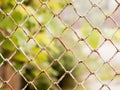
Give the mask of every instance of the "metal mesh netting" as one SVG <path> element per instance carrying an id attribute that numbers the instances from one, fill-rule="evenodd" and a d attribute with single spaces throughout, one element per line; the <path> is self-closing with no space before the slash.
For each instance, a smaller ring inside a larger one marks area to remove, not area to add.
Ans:
<path id="1" fill-rule="evenodd" d="M 119 61 L 120 57 L 120 28 L 119 30 L 120 22 L 120 0 L 0 0 L 0 86 L 1 90 L 55 90 L 120 90 L 120 71 L 119 67 L 120 65 Z"/>

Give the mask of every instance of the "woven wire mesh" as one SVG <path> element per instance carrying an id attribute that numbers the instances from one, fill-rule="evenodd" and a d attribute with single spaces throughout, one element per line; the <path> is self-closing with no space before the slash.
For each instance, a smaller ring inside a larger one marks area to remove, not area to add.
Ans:
<path id="1" fill-rule="evenodd" d="M 120 74 L 119 69 L 119 58 L 120 60 L 119 51 L 119 39 L 120 33 L 119 29 L 120 23 L 119 17 L 120 11 L 119 12 L 120 0 L 9 0 L 1 1 L 0 6 L 0 69 L 0 84 L 1 90 L 54 90 L 119 90 L 120 86 L 119 77 Z"/>

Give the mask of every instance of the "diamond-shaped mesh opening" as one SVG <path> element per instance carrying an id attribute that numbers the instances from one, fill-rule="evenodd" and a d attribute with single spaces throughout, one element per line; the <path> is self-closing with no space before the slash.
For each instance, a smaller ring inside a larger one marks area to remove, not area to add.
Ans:
<path id="1" fill-rule="evenodd" d="M 17 28 L 15 32 L 12 34 L 11 38 L 14 43 L 17 47 L 19 47 L 23 46 L 25 42 L 26 42 L 28 38 L 22 28 Z"/>
<path id="2" fill-rule="evenodd" d="M 65 72 L 65 68 L 63 66 L 62 67 L 60 63 L 56 62 L 54 62 L 49 68 L 47 71 L 47 72 L 54 82 L 57 82 Z M 51 72 L 52 70 L 52 74 Z"/>
<path id="3" fill-rule="evenodd" d="M 12 65 L 8 64 L 10 63 L 4 62 L 1 67 L 0 70 L 0 78 L 1 78 L 5 81 L 9 81 L 9 80 L 14 73 L 15 71 L 13 67 L 10 66 Z"/>
<path id="4" fill-rule="evenodd" d="M 10 32 L 14 30 L 16 26 L 12 19 L 9 17 L 5 17 L 2 21 L 1 23 L 0 21 L 0 27 L 1 29 L 6 30 L 11 29 L 9 30 Z M 7 23 L 8 22 L 10 23 Z"/>
<path id="5" fill-rule="evenodd" d="M 119 49 L 120 49 L 119 45 L 120 39 L 119 35 L 120 31 L 120 29 L 117 29 L 115 33 L 113 35 L 111 39 L 114 44 L 118 50 Z"/>
<path id="6" fill-rule="evenodd" d="M 58 17 L 54 17 L 49 23 L 47 26 L 48 30 L 49 31 L 54 35 L 58 35 L 62 33 L 64 31 L 65 27 L 65 24 L 64 26 L 63 21 L 62 23 Z M 54 27 L 55 24 L 56 27 Z"/>
<path id="7" fill-rule="evenodd" d="M 32 62 L 28 63 L 30 62 L 26 63 L 22 69 L 21 68 L 22 72 L 21 70 L 22 76 L 23 77 L 24 77 L 27 82 L 35 80 L 33 79 L 38 76 L 40 72 L 40 71 Z"/>
<path id="8" fill-rule="evenodd" d="M 77 57 L 82 60 L 86 60 L 86 59 L 91 52 L 91 50 L 90 49 L 84 41 L 80 41 L 80 42 L 75 44 L 71 49 L 75 55 Z"/>
<path id="9" fill-rule="evenodd" d="M 8 13 L 14 8 L 16 4 L 14 0 L 7 0 L 5 1 L 1 1 L 1 6 L 2 10 L 6 13 Z"/>
<path id="10" fill-rule="evenodd" d="M 95 30 L 91 32 L 87 38 L 86 41 L 88 44 L 89 46 L 90 44 L 90 47 L 94 49 L 95 48 L 97 48 L 100 44 L 101 35 L 100 34 L 97 30 Z"/>
<path id="11" fill-rule="evenodd" d="M 12 58 L 11 62 L 16 69 L 19 70 L 25 65 L 26 62 L 27 64 L 28 60 L 25 56 L 21 51 L 17 51 L 16 53 Z M 18 57 L 23 57 L 21 59 Z"/>
<path id="12" fill-rule="evenodd" d="M 80 18 L 76 20 L 72 25 L 73 28 L 79 35 L 80 31 L 79 29 L 81 28 L 83 22 L 84 24 L 84 19 L 82 18 Z"/>
<path id="13" fill-rule="evenodd" d="M 119 45 L 120 39 L 120 35 L 119 37 L 120 31 L 120 29 L 117 29 L 115 33 L 113 34 L 112 38 L 111 38 L 114 43 L 115 45 L 116 43 L 117 48 L 119 48 L 118 43 Z"/>
<path id="14" fill-rule="evenodd" d="M 19 2 L 23 2 L 24 5 L 28 7 L 24 8 L 29 12 L 31 12 L 35 11 L 42 6 L 42 2 L 41 4 L 40 0 L 30 0 L 32 1 L 26 0 L 16 0 Z"/>
<path id="15" fill-rule="evenodd" d="M 51 44 L 51 43 L 53 39 L 53 37 L 48 33 L 50 32 L 47 32 L 45 28 L 43 28 L 39 31 L 41 32 L 39 33 L 35 36 L 35 40 L 39 43 L 38 45 L 47 47 L 45 46 L 47 46 L 51 48 L 52 46 L 53 48 L 54 44 Z M 50 45 L 51 46 L 49 46 L 49 45 Z"/>
<path id="16" fill-rule="evenodd" d="M 107 0 L 106 1 L 105 0 L 101 0 L 101 3 L 99 3 L 100 7 L 105 14 L 107 15 L 111 15 L 115 10 L 117 8 L 117 3 L 116 3 L 117 0 L 111 0 L 111 1 Z M 109 4 L 107 5 L 107 4 Z M 107 7 L 106 7 L 107 6 Z"/>
<path id="17" fill-rule="evenodd" d="M 49 8 L 45 5 L 42 5 L 41 8 L 40 7 L 34 15 L 38 20 L 40 23 L 44 24 L 48 24 L 51 19 L 52 19 L 53 15 Z"/>
<path id="18" fill-rule="evenodd" d="M 110 41 L 108 41 L 106 42 L 100 47 L 98 51 L 103 59 L 105 60 L 103 61 L 108 61 L 116 52 L 117 51 L 115 47 L 115 45 L 114 47 Z M 108 53 L 108 51 L 109 51 L 109 52 Z"/>
<path id="19" fill-rule="evenodd" d="M 118 75 L 116 75 L 113 79 L 111 83 L 110 84 L 109 83 L 110 89 L 115 90 L 119 89 L 120 88 L 120 84 L 119 86 L 120 81 L 118 80 L 120 80 L 120 76 Z"/>
<path id="20" fill-rule="evenodd" d="M 86 16 L 87 16 L 87 19 L 90 20 L 91 24 L 95 25 L 96 27 L 100 25 L 102 23 L 103 23 L 106 17 L 104 15 L 98 7 L 95 7 L 91 9 Z"/>
<path id="21" fill-rule="evenodd" d="M 76 63 L 76 59 L 75 56 L 72 55 L 72 52 L 68 51 L 70 52 L 66 52 L 62 57 L 63 58 L 60 58 L 59 62 L 60 60 L 60 62 L 64 67 L 67 71 L 69 71 L 73 68 Z M 71 64 L 68 63 L 71 62 Z M 67 58 L 68 57 L 70 58 Z"/>
<path id="22" fill-rule="evenodd" d="M 119 12 L 120 8 L 118 8 L 120 7 L 116 8 L 116 10 L 112 16 L 115 21 L 119 26 L 120 24 L 119 18 L 120 20 L 119 16 Z"/>
<path id="23" fill-rule="evenodd" d="M 78 39 L 75 33 L 72 29 L 65 29 L 63 33 L 61 35 L 61 40 L 64 42 L 62 43 L 66 43 L 64 44 L 69 48 L 70 48 L 75 44 Z M 68 35 L 68 33 L 69 33 L 69 34 Z"/>
<path id="24" fill-rule="evenodd" d="M 1 50 L 4 53 L 2 54 L 4 58 L 9 58 L 9 57 L 12 57 L 13 54 L 14 54 L 14 52 L 16 51 L 16 49 L 15 47 L 11 41 L 7 39 L 3 42 L 3 44 L 1 45 L 2 48 L 1 49 L 3 49 Z M 8 52 L 9 51 L 9 52 Z M 9 53 L 9 54 L 8 53 Z"/>
<path id="25" fill-rule="evenodd" d="M 59 57 L 61 57 L 61 55 L 63 55 L 65 51 L 65 48 L 62 42 L 60 41 L 62 40 L 54 39 L 47 48 L 48 48 L 48 50 L 52 51 L 50 52 L 52 56 L 56 59 Z M 60 48 L 61 50 L 60 51 L 56 48 Z"/>
<path id="26" fill-rule="evenodd" d="M 83 21 L 83 22 L 80 29 L 80 34 L 81 38 L 85 38 L 89 36 L 92 32 L 93 29 L 91 25 L 85 21 Z"/>
<path id="27" fill-rule="evenodd" d="M 92 30 L 92 26 L 90 25 L 90 23 L 88 23 L 87 19 L 81 16 L 81 17 L 78 18 L 76 21 L 71 25 L 75 32 L 78 34 L 76 36 L 78 35 L 79 37 L 84 38 L 88 35 L 91 30 Z M 86 35 L 86 32 L 89 33 Z M 85 35 L 86 35 L 86 36 Z"/>
<path id="28" fill-rule="evenodd" d="M 85 67 L 83 63 L 80 63 L 74 67 L 72 71 L 72 74 L 78 82 L 81 82 L 85 80 L 89 74 L 89 72 L 86 67 Z"/>
<path id="29" fill-rule="evenodd" d="M 118 53 L 111 59 L 110 63 L 113 68 L 114 68 L 117 73 L 120 73 L 119 67 L 120 67 L 119 61 L 120 53 Z"/>
<path id="30" fill-rule="evenodd" d="M 99 89 L 101 85 L 100 81 L 93 75 L 91 75 L 87 77 L 84 83 L 85 88 L 88 89 L 92 90 L 93 89 Z"/>
<path id="31" fill-rule="evenodd" d="M 78 16 L 75 12 L 73 7 L 71 6 L 67 6 L 64 10 L 64 11 L 60 13 L 60 16 L 63 21 L 67 24 L 70 25 L 74 23 L 79 17 Z M 68 14 L 69 16 L 70 17 L 67 16 Z"/>
<path id="32" fill-rule="evenodd" d="M 13 44 L 10 40 L 6 39 L 7 40 L 3 42 L 1 46 L 2 48 L 1 49 L 7 50 L 12 52 L 16 50 L 15 46 Z M 12 48 L 9 48 L 10 47 Z"/>
<path id="33" fill-rule="evenodd" d="M 36 49 L 38 47 L 33 39 L 31 39 L 25 43 L 24 44 L 21 48 L 20 47 L 21 51 L 25 54 L 24 55 L 30 59 L 34 58 L 35 55 L 37 55 L 35 54 L 39 52 L 40 48 Z M 33 50 L 34 50 L 34 51 L 33 52 Z"/>
<path id="34" fill-rule="evenodd" d="M 49 79 L 46 75 L 45 73 L 40 73 L 38 77 L 34 79 L 34 83 L 38 90 L 42 88 L 43 90 L 47 90 L 49 87 L 51 83 Z"/>
<path id="35" fill-rule="evenodd" d="M 41 49 L 36 55 L 34 60 L 38 66 L 42 69 L 46 69 L 50 64 L 52 61 L 52 59 L 45 50 L 42 51 Z"/>
<path id="36" fill-rule="evenodd" d="M 112 79 L 115 75 L 115 71 L 112 69 L 110 65 L 106 64 L 104 64 L 102 68 L 101 66 L 101 68 L 98 72 L 97 74 L 102 81 L 103 82 L 108 84 Z M 105 73 L 103 72 L 107 72 L 107 74 Z"/>
<path id="37" fill-rule="evenodd" d="M 11 16 L 15 21 L 17 24 L 20 24 L 25 23 L 23 22 L 27 19 L 28 15 L 24 8 L 22 6 L 18 5 L 11 14 Z"/>
<path id="38" fill-rule="evenodd" d="M 31 36 L 38 32 L 39 30 L 40 32 L 40 27 L 38 22 L 37 22 L 33 16 L 31 16 L 24 24 L 23 26 L 27 33 L 29 33 L 30 37 Z M 39 29 L 38 30 L 38 28 L 39 28 Z M 26 31 L 26 29 L 27 29 L 27 30 Z"/>
<path id="39" fill-rule="evenodd" d="M 22 86 L 16 83 L 16 80 L 18 82 L 22 81 L 21 80 L 21 78 L 19 74 L 20 73 L 14 73 L 11 77 L 9 83 L 8 81 L 9 85 L 12 85 L 10 86 L 14 89 L 17 89 L 18 86 L 20 90 L 21 87 L 19 86 Z M 15 84 L 17 84 L 17 85 L 15 87 Z"/>
<path id="40" fill-rule="evenodd" d="M 104 36 L 106 38 L 110 38 L 111 39 L 114 34 L 115 33 L 117 29 L 117 25 L 116 24 L 111 18 L 107 18 L 104 22 L 105 23 L 102 23 L 99 27 L 101 32 Z M 108 32 L 109 32 L 109 33 L 108 34 Z"/>
<path id="41" fill-rule="evenodd" d="M 87 61 L 85 61 L 91 71 L 98 71 L 96 70 L 100 68 L 99 67 L 103 64 L 103 59 L 102 61 L 97 53 L 93 53 L 85 60 Z"/>
<path id="42" fill-rule="evenodd" d="M 89 1 L 90 0 L 83 0 L 85 1 L 78 0 L 74 0 L 73 3 L 74 6 L 80 16 L 82 16 L 86 15 L 86 14 L 92 6 Z"/>
<path id="43" fill-rule="evenodd" d="M 25 89 L 26 88 L 28 84 L 27 85 L 27 81 L 24 77 L 24 76 L 19 73 L 20 77 L 20 79 L 22 82 L 20 85 L 20 89 L 24 89 L 23 88 Z M 13 78 L 14 78 L 14 77 L 13 76 Z"/>
<path id="44" fill-rule="evenodd" d="M 66 74 L 64 78 L 63 77 L 62 82 L 61 80 L 59 84 L 62 89 L 65 90 L 73 89 L 74 88 L 76 83 L 75 82 L 73 78 L 68 74 Z"/>

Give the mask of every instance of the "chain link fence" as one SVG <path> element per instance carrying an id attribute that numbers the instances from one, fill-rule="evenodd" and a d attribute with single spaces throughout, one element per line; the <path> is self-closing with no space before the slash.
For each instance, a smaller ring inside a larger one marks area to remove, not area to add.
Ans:
<path id="1" fill-rule="evenodd" d="M 1 90 L 119 90 L 120 86 L 119 78 L 120 80 L 120 71 L 119 67 L 120 51 L 120 28 L 119 30 L 120 22 L 120 0 L 0 0 L 0 86 Z"/>

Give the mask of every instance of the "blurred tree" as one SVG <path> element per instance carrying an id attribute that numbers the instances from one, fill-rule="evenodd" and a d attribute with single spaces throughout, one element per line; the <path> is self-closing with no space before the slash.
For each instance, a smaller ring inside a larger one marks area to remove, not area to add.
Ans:
<path id="1" fill-rule="evenodd" d="M 10 57 L 16 51 L 16 54 L 8 61 L 11 62 L 13 64 L 16 70 L 21 70 L 22 67 L 27 63 L 28 63 L 22 72 L 25 78 L 29 81 L 33 80 L 38 74 L 39 76 L 40 71 L 32 61 L 30 62 L 29 62 L 20 50 L 16 50 L 16 47 L 12 44 L 14 43 L 17 47 L 18 48 L 22 48 L 26 54 L 30 58 L 35 56 L 38 51 L 42 49 L 38 45 L 37 46 L 33 40 L 29 40 L 28 35 L 33 36 L 37 31 L 38 33 L 38 29 L 41 28 L 39 31 L 39 34 L 33 39 L 37 40 L 42 47 L 46 47 L 49 41 L 50 42 L 52 38 L 51 37 L 46 31 L 47 30 L 41 30 L 44 29 L 40 27 L 39 26 L 35 19 L 31 16 L 25 23 L 22 27 L 24 27 L 24 32 L 22 28 L 15 25 L 14 21 L 18 24 L 22 24 L 27 17 L 28 19 L 28 15 L 20 5 L 18 5 L 13 11 L 11 14 L 11 17 L 15 20 L 13 21 L 9 16 L 5 16 L 5 17 L 0 23 L 0 29 L 1 27 L 0 34 L 1 32 L 0 37 L 1 46 L 0 51 L 3 57 L 6 59 Z M 47 73 L 50 75 L 53 80 L 57 80 L 64 74 L 64 70 L 57 64 L 59 63 L 54 63 L 50 69 Z M 53 61 L 47 53 L 40 53 L 36 59 L 35 57 L 35 62 L 39 65 L 41 65 L 41 68 L 45 69 L 49 64 Z M 50 85 L 51 84 L 49 80 L 46 75 L 42 75 L 42 73 L 35 82 L 35 84 L 38 89 L 39 90 L 46 90 Z M 8 7 L 12 7 L 15 5 L 13 0 L 1 0 L 0 3 L 0 5 L 5 13 L 10 11 L 10 8 Z M 26 9 L 27 10 L 33 12 L 35 7 L 37 7 L 38 3 L 40 3 L 39 1 L 35 0 L 30 0 L 32 1 L 26 0 L 23 3 L 23 4 Z M 54 54 L 53 56 L 55 57 L 56 55 L 59 56 L 63 50 L 61 50 L 62 47 L 56 44 L 58 43 L 54 42 L 53 43 L 49 48 L 50 52 Z M 27 84 L 27 83 L 24 79 L 20 80 L 20 75 L 19 77 L 18 84 L 15 85 L 17 86 L 19 83 L 19 86 L 13 89 L 18 90 L 19 90 Z M 49 14 L 48 13 L 47 9 L 43 8 L 45 9 L 40 12 L 42 13 L 37 13 L 36 17 L 37 16 L 42 17 L 44 13 L 44 16 Z M 8 62 L 3 62 L 5 61 L 1 58 L 0 59 L 1 64 L 3 63 L 4 68 L 8 67 L 11 68 L 11 67 Z M 71 59 L 73 63 L 74 61 L 74 60 L 71 56 L 66 54 L 63 58 L 63 60 Z M 13 71 L 11 72 L 6 69 L 5 70 L 3 69 L 0 73 L 3 74 L 9 74 L 15 72 Z M 72 68 L 72 65 L 67 66 L 69 61 L 67 62 L 64 61 L 62 64 L 68 69 Z M 29 86 L 25 89 L 28 90 L 33 90 L 33 88 L 31 85 L 27 85 Z M 61 7 L 62 6 L 58 4 L 56 5 L 58 6 L 54 5 L 54 9 L 57 10 L 57 8 Z M 43 20 L 47 22 L 48 20 L 48 18 L 44 18 Z M 24 45 L 27 41 L 27 47 L 24 46 Z M 6 76 L 4 80 L 8 79 L 7 76 Z M 57 23 L 53 23 L 54 27 Z M 15 32 L 13 35 L 10 33 L 14 32 L 15 30 Z M 22 85 L 20 88 L 20 83 L 20 81 Z M 52 0 L 50 5 L 52 6 Z M 13 42 L 10 41 L 9 38 L 13 41 Z M 7 63 L 8 64 L 6 67 L 6 64 L 4 63 Z M 67 77 L 66 77 L 68 81 L 69 78 Z M 59 85 L 62 87 L 62 84 Z M 60 2 L 61 4 L 63 3 L 61 2 Z M 47 66 L 45 65 L 46 63 L 47 65 Z M 2 78 L 4 77 L 2 76 L 1 76 Z M 14 86 L 15 84 L 14 85 L 11 86 Z"/>

